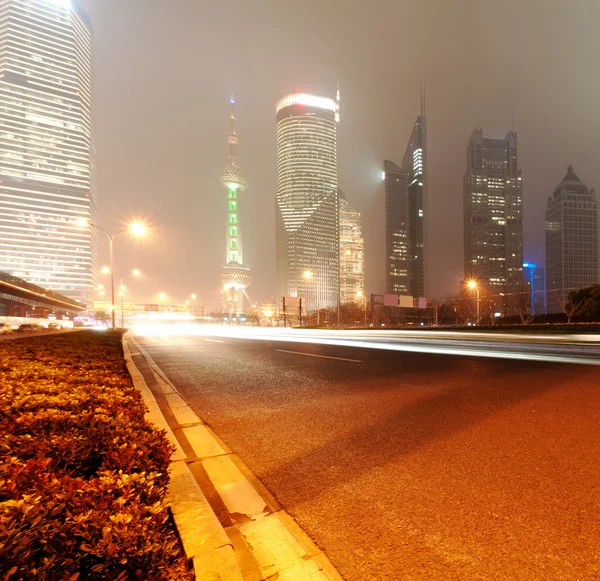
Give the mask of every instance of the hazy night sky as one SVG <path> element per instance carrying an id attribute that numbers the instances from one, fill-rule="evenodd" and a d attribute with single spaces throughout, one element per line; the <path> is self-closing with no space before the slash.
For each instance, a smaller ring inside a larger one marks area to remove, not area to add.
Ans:
<path id="1" fill-rule="evenodd" d="M 250 182 L 240 201 L 245 261 L 255 276 L 248 293 L 256 301 L 270 301 L 275 287 L 275 99 L 288 92 L 310 91 L 333 96 L 338 79 L 341 87 L 341 122 L 338 127 L 339 184 L 351 204 L 363 212 L 368 292 L 380 292 L 384 278 L 383 225 L 373 207 L 382 190 L 381 168 L 384 157 L 399 164 L 419 108 L 419 82 L 427 83 L 429 190 L 428 294 L 434 298 L 457 292 L 463 264 L 462 184 L 468 139 L 475 124 L 477 104 L 485 136 L 502 137 L 510 130 L 513 106 L 519 141 L 519 162 L 523 172 L 525 209 L 525 259 L 544 264 L 544 203 L 571 163 L 579 177 L 591 187 L 600 187 L 600 71 L 598 66 L 600 2 L 577 0 L 426 0 L 419 2 L 392 0 L 267 0 L 82 0 L 94 27 L 94 110 L 99 222 L 112 229 L 126 216 L 146 216 L 156 224 L 151 241 L 142 244 L 119 241 L 116 251 L 117 270 L 139 267 L 146 276 L 130 285 L 135 300 L 149 302 L 162 290 L 178 303 L 195 291 L 208 307 L 218 306 L 219 270 L 225 259 L 226 201 L 218 175 L 227 162 L 228 100 L 230 92 L 236 93 L 240 162 Z"/>

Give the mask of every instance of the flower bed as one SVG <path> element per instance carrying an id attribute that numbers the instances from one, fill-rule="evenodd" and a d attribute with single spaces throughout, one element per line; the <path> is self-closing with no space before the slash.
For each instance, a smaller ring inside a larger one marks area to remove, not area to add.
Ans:
<path id="1" fill-rule="evenodd" d="M 169 516 L 165 500 L 171 447 L 163 433 L 154 429 L 144 419 L 145 408 L 140 395 L 133 387 L 123 359 L 120 333 L 81 332 L 0 343 L 0 580 L 111 580 L 142 579 L 147 580 L 192 579 Z"/>

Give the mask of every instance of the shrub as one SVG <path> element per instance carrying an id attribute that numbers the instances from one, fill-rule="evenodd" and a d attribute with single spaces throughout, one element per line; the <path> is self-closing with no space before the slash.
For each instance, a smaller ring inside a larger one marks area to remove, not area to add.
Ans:
<path id="1" fill-rule="evenodd" d="M 145 410 L 140 394 L 134 389 L 124 364 L 119 335 L 80 332 L 71 334 L 4 342 L 0 346 L 0 525 L 0 577 L 10 581 L 29 580 L 66 580 L 191 579 L 165 504 L 169 460 L 173 450 L 164 433 L 154 429 L 144 418 Z"/>

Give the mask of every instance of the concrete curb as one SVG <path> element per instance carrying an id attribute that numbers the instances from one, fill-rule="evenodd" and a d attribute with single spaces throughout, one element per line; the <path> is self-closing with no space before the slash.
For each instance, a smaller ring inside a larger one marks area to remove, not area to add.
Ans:
<path id="1" fill-rule="evenodd" d="M 170 481 L 168 489 L 168 502 L 186 555 L 193 563 L 196 579 L 210 581 L 243 581 L 242 577 L 234 552 L 232 543 L 189 468 L 187 456 L 164 416 L 154 395 L 133 361 L 132 354 L 139 354 L 146 358 L 136 344 L 132 353 L 126 341 L 125 335 L 122 341 L 125 361 L 135 388 L 140 391 L 145 404 L 148 408 L 146 419 L 160 429 L 165 431 L 169 440 L 175 447 L 170 467 Z M 164 375 L 153 370 L 164 381 L 158 383 L 165 396 L 172 395 L 179 397 Z M 191 420 L 196 414 L 185 416 Z"/>
<path id="2" fill-rule="evenodd" d="M 187 476 L 188 472 L 199 483 L 219 516 L 230 543 L 219 547 L 222 537 L 207 541 L 198 550 L 206 546 L 210 552 L 212 568 L 221 567 L 222 577 L 210 576 L 210 571 L 204 570 L 194 557 L 197 579 L 218 579 L 256 581 L 275 579 L 290 581 L 342 581 L 342 578 L 324 554 L 243 463 L 195 413 L 187 404 L 150 356 L 134 338 L 130 337 L 135 353 L 143 356 L 161 392 L 162 409 L 160 413 L 172 436 L 177 439 L 186 456 L 182 463 L 187 469 L 185 478 L 174 471 L 181 483 L 176 485 L 185 511 L 185 500 L 190 498 L 188 490 L 193 488 Z M 176 523 L 180 531 L 193 536 L 196 521 L 204 523 L 205 514 L 199 509 L 189 511 L 188 516 Z M 191 549 L 185 548 L 187 556 L 192 555 L 197 544 L 190 538 L 188 542 Z M 232 572 L 232 557 L 240 567 Z M 173 431 L 168 424 L 163 414 L 169 417 Z M 126 357 L 132 358 L 128 349 Z M 200 492 L 205 502 L 207 498 Z"/>

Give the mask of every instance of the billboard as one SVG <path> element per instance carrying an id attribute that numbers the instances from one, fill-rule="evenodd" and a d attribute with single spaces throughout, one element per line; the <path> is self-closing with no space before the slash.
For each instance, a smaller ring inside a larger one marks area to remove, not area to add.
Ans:
<path id="1" fill-rule="evenodd" d="M 384 294 L 384 303 L 383 301 L 384 306 L 398 307 L 398 295 L 392 294 Z"/>

